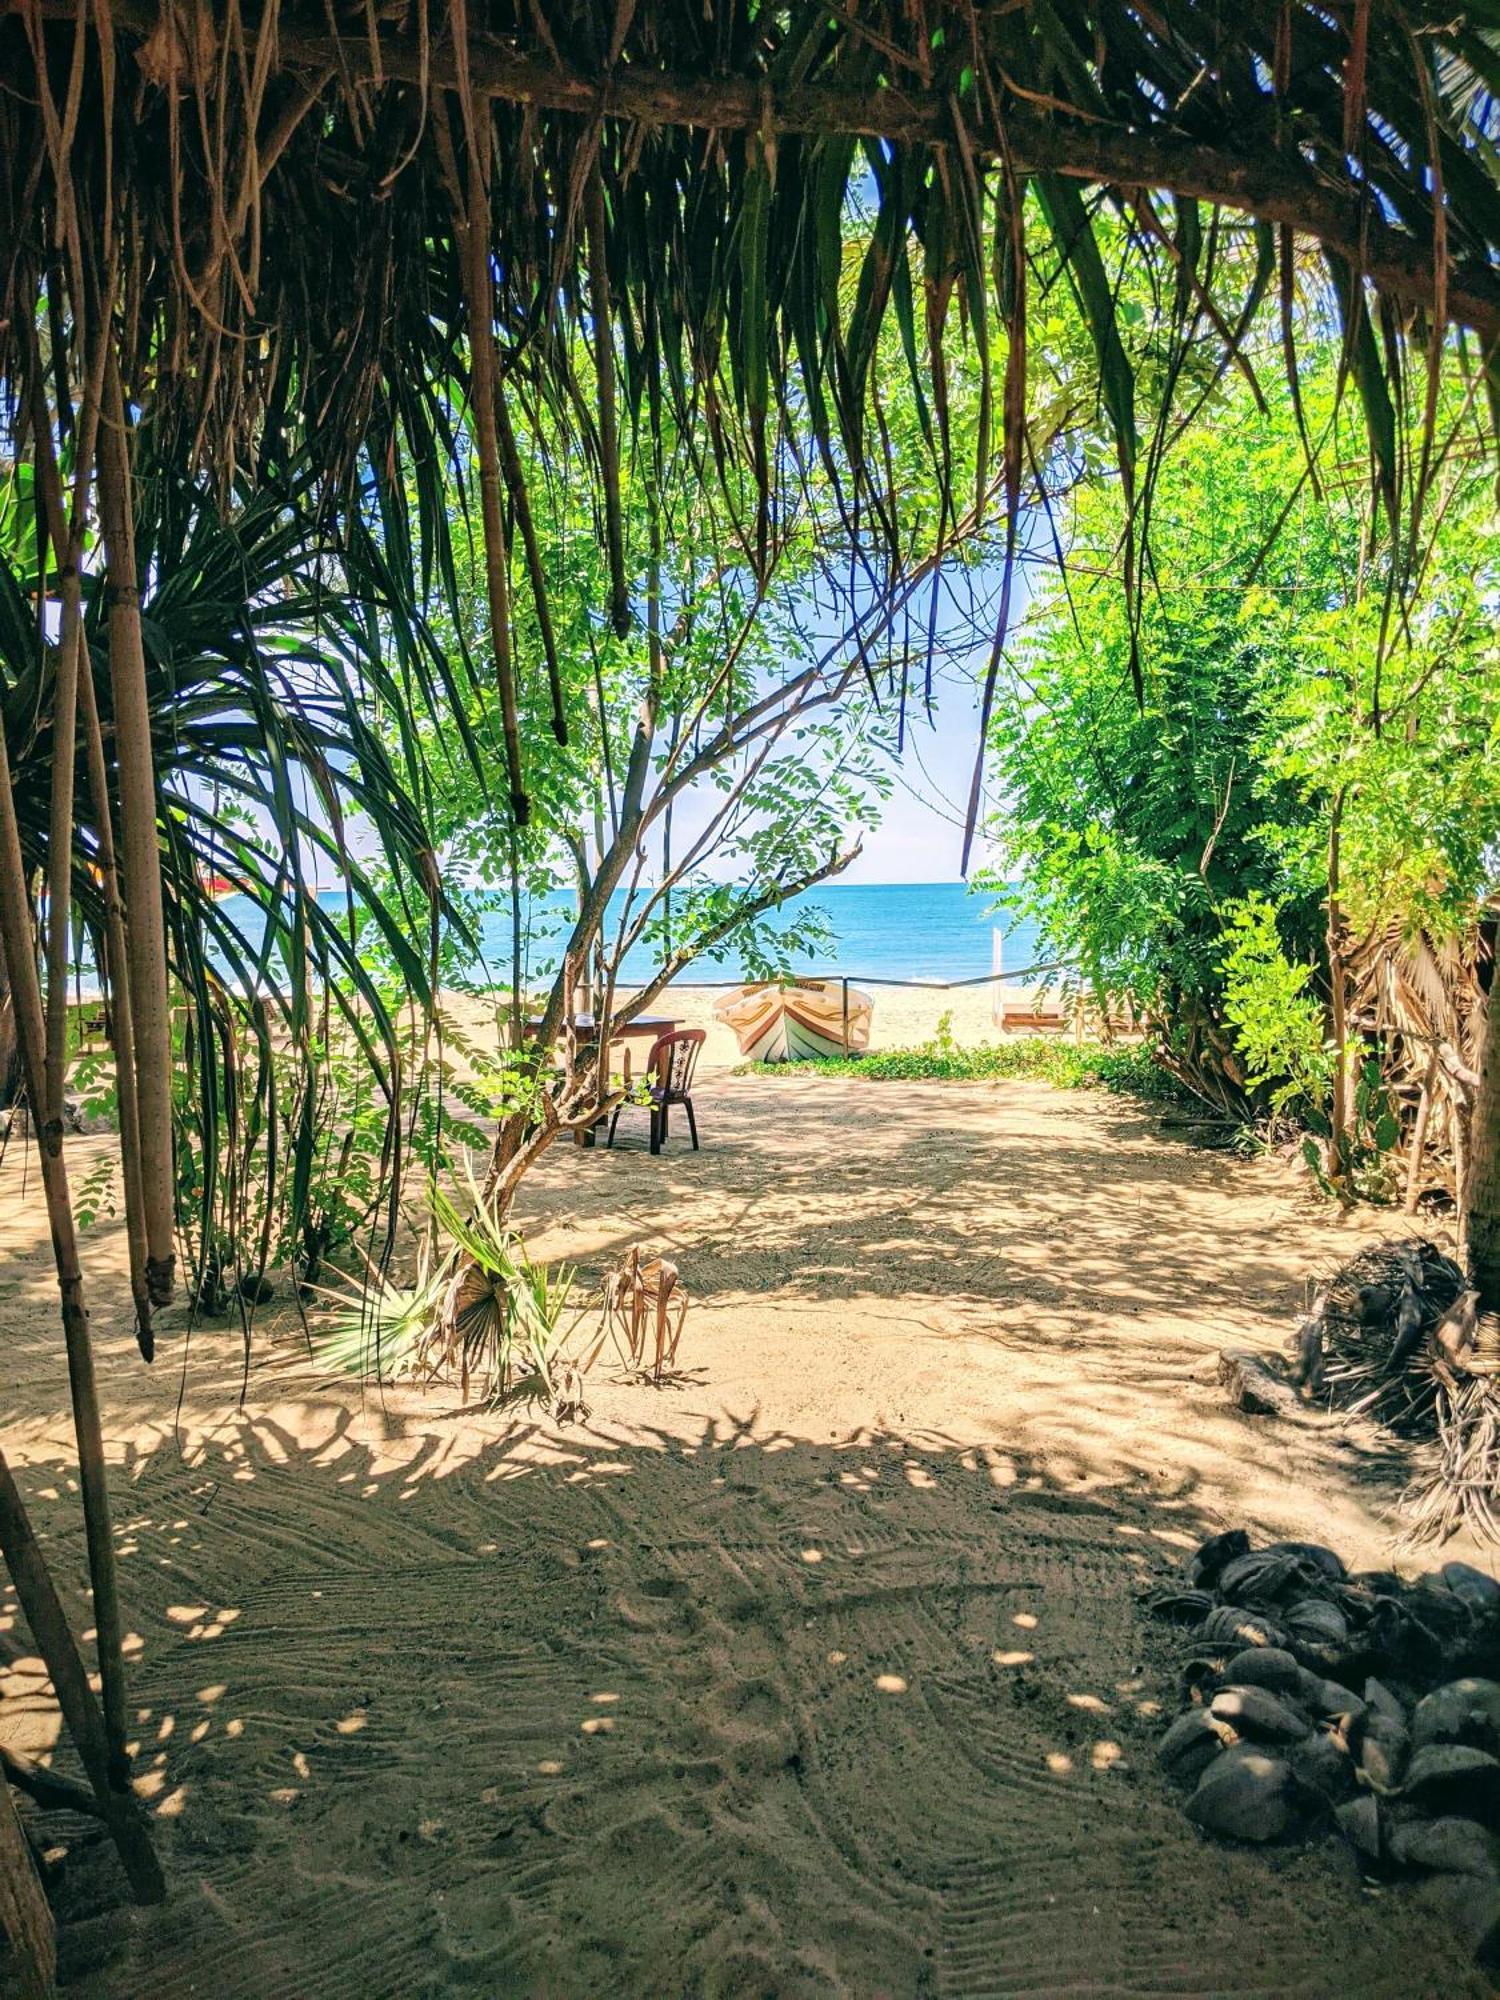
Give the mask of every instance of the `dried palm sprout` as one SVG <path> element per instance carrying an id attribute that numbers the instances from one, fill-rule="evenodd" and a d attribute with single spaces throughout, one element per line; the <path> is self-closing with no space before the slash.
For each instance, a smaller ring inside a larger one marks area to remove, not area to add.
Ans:
<path id="1" fill-rule="evenodd" d="M 591 1365 L 608 1337 L 626 1377 L 647 1379 L 658 1386 L 674 1369 L 689 1300 L 675 1264 L 660 1257 L 643 1256 L 640 1246 L 634 1246 L 602 1280 L 602 1306 L 599 1335 L 585 1365 Z"/>

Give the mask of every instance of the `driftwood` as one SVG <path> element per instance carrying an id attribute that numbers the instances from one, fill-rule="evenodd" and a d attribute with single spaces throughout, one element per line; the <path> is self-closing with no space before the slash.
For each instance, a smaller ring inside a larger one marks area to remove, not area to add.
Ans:
<path id="1" fill-rule="evenodd" d="M 7 1784 L 0 1782 L 0 1928 L 8 1939 L 19 1970 L 19 1992 L 23 2000 L 44 2000 L 55 1991 L 56 1954 L 55 1925 Z"/>
<path id="2" fill-rule="evenodd" d="M 1317 1421 L 1316 1416 L 1302 1400 L 1293 1386 L 1274 1372 L 1264 1357 L 1253 1352 L 1224 1350 L 1220 1355 L 1219 1378 L 1234 1406 L 1251 1415 L 1267 1415 L 1304 1424 Z"/>

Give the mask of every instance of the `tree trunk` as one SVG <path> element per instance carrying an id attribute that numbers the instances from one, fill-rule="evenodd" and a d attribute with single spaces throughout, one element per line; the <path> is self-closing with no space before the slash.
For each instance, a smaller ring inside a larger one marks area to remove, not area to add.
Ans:
<path id="1" fill-rule="evenodd" d="M 1483 1310 L 1500 1312 L 1500 1004 L 1493 978 L 1487 1002 L 1479 1068 L 1479 1083 L 1474 1104 L 1466 1174 L 1461 1196 L 1466 1208 L 1470 1268 Z"/>
<path id="2" fill-rule="evenodd" d="M 1327 858 L 1327 916 L 1326 941 L 1330 994 L 1331 1037 L 1334 1051 L 1334 1071 L 1332 1083 L 1331 1132 L 1327 1164 L 1328 1178 L 1342 1192 L 1346 1178 L 1348 1131 L 1348 1040 L 1346 978 L 1343 951 L 1343 924 L 1340 897 L 1340 840 L 1343 797 L 1335 800 L 1330 821 Z"/>
<path id="3" fill-rule="evenodd" d="M 15 1010 L 4 963 L 0 959 L 0 1111 L 8 1110 L 18 1099 L 21 1080 L 21 1059 L 16 1030 Z"/>

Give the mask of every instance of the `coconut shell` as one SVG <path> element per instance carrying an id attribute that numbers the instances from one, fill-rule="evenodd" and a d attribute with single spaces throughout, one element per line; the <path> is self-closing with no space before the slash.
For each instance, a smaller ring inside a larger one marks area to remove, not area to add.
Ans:
<path id="1" fill-rule="evenodd" d="M 1352 1723 L 1362 1722 L 1367 1714 L 1367 1703 L 1342 1684 L 1303 1670 L 1300 1674 L 1297 1692 L 1301 1704 L 1309 1713 L 1322 1720 L 1346 1718 Z"/>
<path id="2" fill-rule="evenodd" d="M 1382 1857 L 1382 1824 L 1379 1804 L 1373 1796 L 1366 1794 L 1336 1808 L 1334 1816 L 1340 1830 L 1362 1856 L 1377 1863 Z"/>
<path id="3" fill-rule="evenodd" d="M 1500 1876 L 1500 1843 L 1487 1829 L 1474 1820 L 1451 1816 L 1430 1820 L 1420 1819 L 1394 1827 L 1389 1838 L 1389 1852 L 1402 1865 L 1442 1873 L 1469 1875 L 1493 1880 Z"/>
<path id="4" fill-rule="evenodd" d="M 1347 1646 L 1349 1638 L 1348 1620 L 1338 1607 L 1317 1598 L 1303 1598 L 1285 1609 L 1281 1614 L 1283 1625 L 1294 1642 L 1301 1641 L 1325 1648 L 1340 1649 Z"/>
<path id="5" fill-rule="evenodd" d="M 1336 1806 L 1355 1793 L 1357 1781 L 1353 1760 L 1341 1736 L 1320 1727 L 1289 1748 L 1286 1754 L 1294 1776 L 1310 1796 L 1325 1806 Z"/>
<path id="6" fill-rule="evenodd" d="M 1440 1574 L 1447 1588 L 1477 1615 L 1484 1615 L 1500 1609 L 1500 1583 L 1491 1575 L 1467 1563 L 1453 1561 L 1444 1565 Z"/>
<path id="7" fill-rule="evenodd" d="M 1367 1717 L 1361 1737 L 1357 1762 L 1362 1778 L 1376 1793 L 1389 1794 L 1400 1786 L 1406 1770 L 1409 1747 L 1407 1732 L 1404 1727 L 1386 1722 L 1371 1713 Z"/>
<path id="8" fill-rule="evenodd" d="M 1367 1708 L 1378 1718 L 1383 1726 L 1406 1729 L 1407 1717 L 1405 1709 L 1398 1697 L 1379 1678 L 1371 1677 L 1365 1681 L 1364 1698 Z"/>
<path id="9" fill-rule="evenodd" d="M 1243 1743 L 1224 1751 L 1207 1767 L 1186 1808 L 1189 1817 L 1205 1831 L 1222 1838 L 1259 1842 L 1275 1840 L 1293 1828 L 1297 1818 L 1292 1773 L 1285 1760 Z"/>
<path id="10" fill-rule="evenodd" d="M 1266 1688 L 1250 1685 L 1224 1687 L 1214 1697 L 1209 1709 L 1213 1718 L 1231 1727 L 1238 1736 L 1271 1743 L 1288 1743 L 1298 1741 L 1309 1733 L 1310 1725 L 1304 1715 Z"/>
<path id="11" fill-rule="evenodd" d="M 1316 1543 L 1300 1541 L 1287 1541 L 1270 1544 L 1264 1552 L 1267 1555 L 1290 1555 L 1305 1566 L 1321 1572 L 1331 1581 L 1342 1583 L 1348 1580 L 1348 1573 L 1342 1559 L 1331 1549 Z"/>
<path id="12" fill-rule="evenodd" d="M 1153 1616 L 1185 1625 L 1199 1625 L 1210 1613 L 1214 1607 L 1214 1598 L 1207 1590 L 1172 1585 L 1151 1592 L 1145 1600 L 1147 1608 Z"/>
<path id="13" fill-rule="evenodd" d="M 1269 1689 L 1274 1693 L 1296 1695 L 1299 1690 L 1302 1671 L 1291 1652 L 1272 1646 L 1253 1646 L 1237 1653 L 1224 1664 L 1222 1678 L 1225 1684 L 1251 1685 Z"/>
<path id="14" fill-rule="evenodd" d="M 1213 1718 L 1206 1708 L 1197 1707 L 1188 1710 L 1178 1717 L 1162 1738 L 1157 1749 L 1158 1760 L 1171 1775 L 1185 1782 L 1195 1782 L 1206 1768 L 1226 1747 L 1229 1732 Z"/>
<path id="15" fill-rule="evenodd" d="M 1249 1553 L 1226 1564 L 1218 1581 L 1218 1590 L 1232 1602 L 1260 1609 L 1272 1607 L 1290 1590 L 1296 1591 L 1302 1583 L 1301 1564 L 1295 1555 L 1263 1551 Z"/>
<path id="16" fill-rule="evenodd" d="M 1500 1748 L 1500 1683 L 1477 1677 L 1465 1677 L 1435 1689 L 1418 1702 L 1411 1718 L 1412 1745 L 1419 1748 L 1438 1743 L 1464 1744 L 1493 1753 Z"/>
<path id="17" fill-rule="evenodd" d="M 1241 1648 L 1265 1646 L 1285 1648 L 1286 1635 L 1281 1626 L 1259 1613 L 1237 1605 L 1220 1605 L 1208 1613 L 1198 1631 L 1198 1640 L 1210 1643 L 1234 1644 Z"/>
<path id="18" fill-rule="evenodd" d="M 1248 1553 L 1250 1549 L 1250 1539 L 1245 1529 L 1235 1529 L 1211 1537 L 1200 1546 L 1189 1561 L 1187 1568 L 1189 1582 L 1196 1587 L 1213 1587 L 1226 1563 Z"/>
<path id="19" fill-rule="evenodd" d="M 1403 1796 L 1434 1808 L 1442 1804 L 1473 1806 L 1482 1802 L 1491 1809 L 1500 1801 L 1500 1760 L 1481 1750 L 1466 1745 L 1437 1743 L 1427 1745 L 1413 1753 L 1406 1770 Z"/>

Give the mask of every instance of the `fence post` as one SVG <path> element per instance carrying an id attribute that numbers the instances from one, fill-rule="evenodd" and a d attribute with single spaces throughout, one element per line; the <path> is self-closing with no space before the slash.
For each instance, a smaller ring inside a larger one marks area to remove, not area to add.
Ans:
<path id="1" fill-rule="evenodd" d="M 849 988 L 848 975 L 841 977 L 842 999 L 842 1020 L 844 1057 L 847 1059 L 850 1053 L 849 1034 Z"/>

